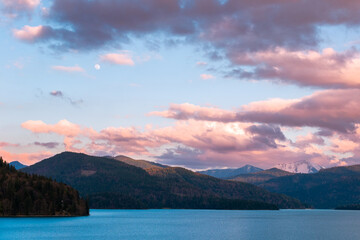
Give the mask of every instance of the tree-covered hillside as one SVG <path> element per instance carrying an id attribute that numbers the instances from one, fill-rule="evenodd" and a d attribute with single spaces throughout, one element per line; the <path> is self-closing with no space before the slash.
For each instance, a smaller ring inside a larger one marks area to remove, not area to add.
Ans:
<path id="1" fill-rule="evenodd" d="M 244 174 L 240 175 L 228 180 L 238 181 L 241 182 L 245 182 L 257 185 L 265 182 L 271 179 L 277 178 L 280 177 L 294 175 L 294 173 L 287 172 L 276 168 L 273 168 L 266 170 L 248 174 Z"/>
<path id="2" fill-rule="evenodd" d="M 84 216 L 89 214 L 89 210 L 86 201 L 80 198 L 78 192 L 73 188 L 62 183 L 58 183 L 48 178 L 37 175 L 31 175 L 17 171 L 14 167 L 7 164 L 0 156 L 0 216 Z"/>
<path id="3" fill-rule="evenodd" d="M 259 185 L 273 192 L 282 193 L 296 198 L 307 204 L 316 208 L 334 208 L 341 206 L 351 205 L 360 203 L 360 165 L 353 165 L 355 166 L 341 167 L 336 167 L 328 169 L 323 169 L 314 174 L 298 174 L 290 176 L 275 178 L 261 184 Z"/>
<path id="4" fill-rule="evenodd" d="M 90 208 L 202 208 L 245 209 L 274 209 L 274 205 L 283 208 L 300 208 L 304 206 L 297 200 L 280 194 L 275 194 L 250 184 L 223 180 L 193 172 L 182 168 L 173 168 L 169 167 L 144 169 L 130 165 L 114 159 L 90 156 L 83 154 L 66 152 L 54 156 L 22 170 L 26 172 L 47 176 L 70 185 L 79 190 L 82 196 L 89 196 Z"/>

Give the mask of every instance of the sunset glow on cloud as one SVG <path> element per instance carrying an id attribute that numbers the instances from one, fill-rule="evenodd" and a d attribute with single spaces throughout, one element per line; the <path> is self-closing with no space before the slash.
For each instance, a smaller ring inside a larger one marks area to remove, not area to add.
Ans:
<path id="1" fill-rule="evenodd" d="M 14 29 L 13 32 L 14 36 L 19 39 L 25 41 L 29 42 L 33 42 L 38 38 L 39 38 L 44 34 L 46 30 L 45 30 L 44 26 L 29 26 L 27 25 L 20 29 Z"/>
<path id="2" fill-rule="evenodd" d="M 52 69 L 65 72 L 83 72 L 86 71 L 82 68 L 78 66 L 52 66 Z"/>
<path id="3" fill-rule="evenodd" d="M 122 54 L 111 53 L 107 54 L 100 56 L 100 58 L 102 61 L 111 63 L 119 65 L 128 65 L 133 66 L 134 64 L 134 62 L 131 57 L 127 54 Z"/>
<path id="4" fill-rule="evenodd" d="M 5 19 L 2 25 L 2 60 L 3 72 L 0 82 L 4 93 L 0 98 L 0 111 L 4 119 L 0 125 L 0 155 L 8 161 L 18 160 L 28 165 L 64 150 L 99 155 L 127 155 L 195 169 L 222 167 L 239 167 L 248 163 L 265 168 L 284 163 L 306 160 L 325 166 L 333 166 L 360 163 L 360 55 L 357 31 L 360 26 L 360 2 L 353 0 L 315 1 L 303 0 L 290 1 L 268 0 L 253 1 L 241 0 L 216 1 L 198 0 L 191 1 L 163 0 L 120 1 L 54 0 L 47 2 L 37 0 L 1 0 L 1 13 Z M 21 68 L 13 68 L 14 62 L 21 62 Z M 79 18 L 79 8 L 83 14 Z"/>
<path id="5" fill-rule="evenodd" d="M 341 53 L 337 53 L 334 49 L 329 48 L 325 49 L 321 52 L 310 51 L 304 52 L 293 52 L 279 48 L 271 51 L 263 51 L 249 54 L 240 54 L 231 58 L 235 63 L 241 66 L 255 66 L 254 71 L 248 71 L 240 72 L 238 77 L 257 79 L 271 79 L 299 85 L 310 86 L 332 87 L 349 88 L 360 88 L 360 81 L 358 77 L 360 74 L 360 54 L 356 51 L 350 51 Z"/>

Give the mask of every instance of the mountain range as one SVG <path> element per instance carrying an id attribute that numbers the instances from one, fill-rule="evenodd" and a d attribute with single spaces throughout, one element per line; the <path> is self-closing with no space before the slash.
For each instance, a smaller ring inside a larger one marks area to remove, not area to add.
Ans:
<path id="1" fill-rule="evenodd" d="M 230 176 L 237 170 L 239 174 L 226 180 L 191 171 L 183 168 L 166 166 L 153 162 L 142 160 L 135 160 L 126 156 L 106 157 L 96 157 L 78 153 L 64 152 L 20 170 L 25 172 L 50 177 L 78 189 L 81 196 L 88 197 L 91 208 L 163 208 L 252 209 L 301 208 L 305 206 L 319 208 L 352 208 L 360 203 L 360 165 L 323 169 L 304 161 L 282 167 L 294 171 L 290 172 L 275 168 L 259 171 L 259 167 L 247 166 L 229 171 L 223 171 L 229 169 L 215 169 L 214 173 L 223 178 Z M 312 174 L 294 173 L 295 172 L 306 172 L 305 169 Z M 211 174 L 210 170 L 205 172 Z"/>
<path id="2" fill-rule="evenodd" d="M 254 183 L 261 182 L 264 180 L 268 180 L 274 177 L 278 177 L 282 173 L 274 169 L 282 170 L 283 176 L 288 175 L 287 173 L 306 173 L 304 174 L 315 173 L 322 169 L 323 167 L 305 160 L 303 161 L 299 161 L 291 163 L 278 164 L 271 169 L 266 170 L 250 165 L 246 165 L 240 168 L 213 169 L 208 170 L 204 171 L 198 171 L 199 173 L 211 176 L 222 179 L 234 180 L 247 182 Z M 257 176 L 259 180 L 255 180 L 254 176 L 251 174 L 261 172 Z M 261 175 L 263 175 L 263 180 L 261 180 Z"/>
<path id="3" fill-rule="evenodd" d="M 46 176 L 67 184 L 77 189 L 81 195 L 89 198 L 90 208 L 174 208 L 251 209 L 304 208 L 301 202 L 293 198 L 280 194 L 272 193 L 259 187 L 245 183 L 223 180 L 177 167 L 169 167 L 145 161 L 138 161 L 122 156 L 113 158 L 105 157 L 96 157 L 77 153 L 65 152 L 44 160 L 21 170 L 25 172 Z"/>
<path id="4" fill-rule="evenodd" d="M 273 168 L 257 172 L 245 174 L 240 174 L 228 180 L 250 183 L 264 188 L 272 192 L 282 193 L 300 200 L 308 207 L 322 208 L 354 209 L 358 208 L 360 201 L 360 165 L 344 167 L 337 167 L 325 169 L 318 165 L 305 161 L 294 162 L 296 163 L 276 165 L 283 169 Z M 281 169 L 289 170 L 286 171 Z"/>
<path id="5" fill-rule="evenodd" d="M 199 173 L 222 179 L 230 179 L 242 174 L 246 174 L 258 172 L 263 170 L 263 169 L 250 165 L 246 165 L 240 168 L 236 168 L 218 169 L 214 169 L 203 171 L 198 171 Z"/>
<path id="6" fill-rule="evenodd" d="M 275 178 L 269 180 L 259 184 L 258 185 L 270 191 L 284 194 L 291 196 L 300 200 L 304 203 L 317 208 L 335 208 L 339 206 L 346 206 L 360 203 L 360 165 L 353 165 L 355 166 L 341 167 L 337 167 L 326 169 L 321 169 L 318 173 L 308 174 L 297 174 Z"/>

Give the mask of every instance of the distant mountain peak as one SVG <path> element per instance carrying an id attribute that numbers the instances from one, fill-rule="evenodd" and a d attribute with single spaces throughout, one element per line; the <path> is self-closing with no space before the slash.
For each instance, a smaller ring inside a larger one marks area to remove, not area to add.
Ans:
<path id="1" fill-rule="evenodd" d="M 16 167 L 14 168 L 18 170 L 26 167 L 28 166 L 21 163 L 18 161 L 15 161 L 11 162 L 8 164 L 14 167 Z"/>
<path id="2" fill-rule="evenodd" d="M 263 169 L 255 167 L 251 165 L 246 165 L 240 168 L 236 168 L 216 169 L 212 169 L 204 171 L 199 171 L 199 173 L 215 177 L 223 179 L 230 179 L 234 177 L 242 174 L 246 174 L 258 172 L 263 170 Z"/>
<path id="3" fill-rule="evenodd" d="M 289 172 L 294 173 L 307 173 L 305 174 L 311 173 L 315 173 L 322 169 L 323 169 L 323 167 L 319 165 L 306 160 L 303 160 L 299 161 L 291 163 L 287 163 L 279 164 L 273 167 Z"/>

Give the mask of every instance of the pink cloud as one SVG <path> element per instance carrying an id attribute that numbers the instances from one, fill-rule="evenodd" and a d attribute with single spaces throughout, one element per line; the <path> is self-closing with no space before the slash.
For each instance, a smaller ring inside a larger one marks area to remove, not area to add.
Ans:
<path id="1" fill-rule="evenodd" d="M 360 155 L 359 107 L 358 103 L 360 94 L 358 89 L 332 90 L 320 91 L 304 98 L 289 100 L 276 99 L 262 102 L 256 102 L 241 107 L 238 111 L 221 109 L 212 107 L 202 107 L 190 104 L 171 105 L 169 110 L 162 112 L 154 112 L 150 114 L 177 119 L 174 124 L 166 127 L 156 128 L 147 127 L 142 131 L 136 128 L 110 127 L 98 131 L 63 120 L 55 124 L 47 124 L 41 121 L 27 121 L 21 126 L 37 134 L 56 134 L 64 137 L 64 144 L 66 150 L 91 154 L 106 153 L 113 155 L 122 154 L 126 155 L 149 156 L 157 158 L 164 163 L 179 165 L 195 168 L 201 168 L 227 166 L 239 166 L 243 164 L 253 164 L 263 167 L 271 167 L 276 164 L 284 161 L 289 162 L 307 159 L 323 166 L 331 166 L 356 162 Z M 298 134 L 295 143 L 288 139 L 287 134 L 279 125 L 299 128 L 303 126 L 316 127 L 308 130 L 304 137 Z M 332 133 L 326 133 L 327 129 L 331 129 Z"/>
<path id="2" fill-rule="evenodd" d="M 18 13 L 25 12 L 30 12 L 34 10 L 40 4 L 40 0 L 0 0 L 0 1 L 3 5 L 4 11 L 8 13 L 15 14 L 15 18 L 18 14 Z"/>
<path id="3" fill-rule="evenodd" d="M 7 162 L 18 161 L 26 165 L 31 165 L 39 161 L 54 155 L 52 152 L 45 151 L 41 152 L 31 153 L 13 153 L 3 150 L 0 147 L 0 156 Z"/>
<path id="4" fill-rule="evenodd" d="M 284 126 L 300 127 L 304 126 L 325 128 L 342 132 L 350 132 L 356 129 L 355 124 L 360 123 L 360 106 L 358 103 L 360 100 L 360 89 L 345 89 L 343 90 L 329 90 L 319 91 L 309 96 L 300 99 L 286 100 L 273 100 L 257 102 L 244 106 L 238 111 L 230 111 L 214 108 L 202 107 L 189 104 L 172 104 L 167 111 L 159 112 L 152 112 L 151 115 L 156 115 L 181 120 L 190 119 L 223 122 L 254 122 L 272 124 L 278 124 Z"/>
<path id="5" fill-rule="evenodd" d="M 283 48 L 278 48 L 271 50 L 261 51 L 249 54 L 239 53 L 234 53 L 230 56 L 233 62 L 240 66 L 252 66 L 256 68 L 252 71 L 235 72 L 234 76 L 242 78 L 249 78 L 259 80 L 268 79 L 306 86 L 334 87 L 347 88 L 360 88 L 360 82 L 360 54 L 356 51 L 351 51 L 339 53 L 330 48 L 325 49 L 321 52 L 313 51 L 290 51 Z"/>
<path id="6" fill-rule="evenodd" d="M 325 142 L 323 138 L 317 135 L 310 133 L 304 136 L 297 136 L 296 142 L 293 144 L 298 147 L 303 148 L 307 147 L 313 144 L 320 145 L 325 145 Z"/>
<path id="7" fill-rule="evenodd" d="M 214 79 L 215 77 L 213 75 L 207 74 L 201 74 L 200 77 L 204 80 Z"/>
<path id="8" fill-rule="evenodd" d="M 5 142 L 0 142 L 0 148 L 7 147 L 15 147 L 20 146 L 18 144 L 14 144 Z"/>
<path id="9" fill-rule="evenodd" d="M 36 121 L 30 120 L 25 122 L 21 125 L 22 127 L 35 133 L 54 133 L 65 136 L 69 137 L 73 137 L 79 135 L 81 132 L 81 127 L 77 125 L 70 122 L 66 120 L 62 120 L 57 123 L 58 124 L 51 125 L 47 124 L 42 121 Z"/>
<path id="10" fill-rule="evenodd" d="M 158 139 L 149 132 L 141 132 L 134 128 L 124 128 L 120 127 L 116 128 L 112 127 L 109 127 L 98 132 L 90 134 L 90 138 L 92 139 L 92 143 L 90 149 L 97 145 L 100 145 L 102 151 L 105 151 L 104 143 L 106 147 L 111 147 L 112 151 L 123 152 L 127 153 L 131 155 L 138 154 L 142 154 L 149 155 L 148 148 L 158 147 L 164 144 L 164 140 Z"/>
<path id="11" fill-rule="evenodd" d="M 66 150 L 80 152 L 92 153 L 99 152 L 106 152 L 119 154 L 140 155 L 153 155 L 152 150 L 160 149 L 169 144 L 180 144 L 198 149 L 204 152 L 216 152 L 225 154 L 233 152 L 264 151 L 270 148 L 278 148 L 278 143 L 283 141 L 283 135 L 278 135 L 273 127 L 253 129 L 251 124 L 239 123 L 232 123 L 226 124 L 213 122 L 187 121 L 179 121 L 173 126 L 163 128 L 155 129 L 148 128 L 144 133 L 134 128 L 120 128 L 109 127 L 98 132 L 88 128 L 82 127 L 64 120 L 54 125 L 46 124 L 41 121 L 28 121 L 22 124 L 23 127 L 37 134 L 45 134 L 54 133 L 65 137 L 64 142 Z"/>
<path id="12" fill-rule="evenodd" d="M 262 133 L 260 127 L 258 130 L 252 129 L 253 124 L 235 123 L 203 122 L 201 121 L 188 120 L 190 121 L 178 121 L 174 126 L 153 130 L 150 134 L 159 139 L 163 139 L 171 143 L 177 143 L 203 151 L 212 151 L 221 153 L 234 152 L 251 151 L 256 150 L 263 151 L 269 148 L 278 148 L 278 143 L 286 139 L 276 134 L 270 134 L 263 131 Z M 273 132 L 276 129 L 271 128 Z"/>
<path id="13" fill-rule="evenodd" d="M 82 68 L 78 66 L 52 66 L 52 69 L 59 71 L 71 73 L 74 72 L 84 72 L 86 71 Z"/>
<path id="14" fill-rule="evenodd" d="M 226 110 L 210 107 L 202 107 L 198 106 L 188 103 L 182 104 L 171 104 L 169 110 L 165 111 L 158 111 L 149 113 L 150 116 L 159 116 L 167 118 L 171 118 L 179 120 L 185 120 L 190 119 L 203 120 L 214 121 L 225 122 L 229 122 L 233 121 L 236 117 L 236 112 L 232 111 Z"/>
<path id="15" fill-rule="evenodd" d="M 123 65 L 134 66 L 135 64 L 132 58 L 129 54 L 125 53 L 119 53 L 121 54 L 115 53 L 110 53 L 108 54 L 107 54 L 100 56 L 101 61 L 102 61 L 118 65 Z"/>
<path id="16" fill-rule="evenodd" d="M 72 130 L 73 126 L 79 126 L 72 123 L 48 125 L 42 122 L 27 121 L 22 126 L 37 134 L 46 134 L 55 133 L 64 137 L 65 150 L 93 154 L 100 153 L 150 156 L 154 157 L 158 156 L 159 161 L 170 164 L 179 165 L 195 168 L 202 168 L 224 166 L 238 166 L 249 163 L 264 167 L 270 167 L 284 160 L 288 161 L 308 159 L 322 165 L 335 164 L 335 158 L 329 153 L 324 152 L 332 145 L 324 145 L 312 136 L 306 136 L 298 139 L 297 144 L 293 144 L 286 139 L 279 128 L 269 125 L 256 125 L 249 123 L 227 123 L 193 120 L 182 120 L 177 122 L 172 126 L 154 129 L 150 128 L 143 132 L 133 128 L 117 128 L 111 127 L 98 131 L 83 127 Z M 171 146 L 184 146 L 181 148 L 175 148 Z M 58 130 L 61 125 L 63 130 Z"/>
<path id="17" fill-rule="evenodd" d="M 14 37 L 20 40 L 28 42 L 33 42 L 47 34 L 48 30 L 47 28 L 41 25 L 37 26 L 29 26 L 27 25 L 20 29 L 13 29 L 13 33 Z"/>
<path id="18" fill-rule="evenodd" d="M 354 152 L 354 151 L 359 149 L 359 142 L 355 142 L 350 140 L 345 139 L 341 137 L 335 137 L 331 138 L 331 140 L 332 145 L 331 147 L 331 151 L 338 153 L 345 153 Z"/>
<path id="19" fill-rule="evenodd" d="M 160 162 L 164 164 L 183 166 L 195 169 L 230 167 L 240 167 L 249 164 L 263 168 L 270 168 L 280 163 L 284 163 L 287 161 L 298 161 L 306 159 L 310 161 L 324 166 L 328 166 L 332 158 L 322 154 L 313 153 L 309 154 L 303 151 L 299 151 L 283 148 L 271 148 L 264 151 L 255 151 L 257 150 L 249 151 L 220 152 L 212 151 L 193 151 L 180 148 L 169 148 L 164 154 L 159 157 Z"/>

